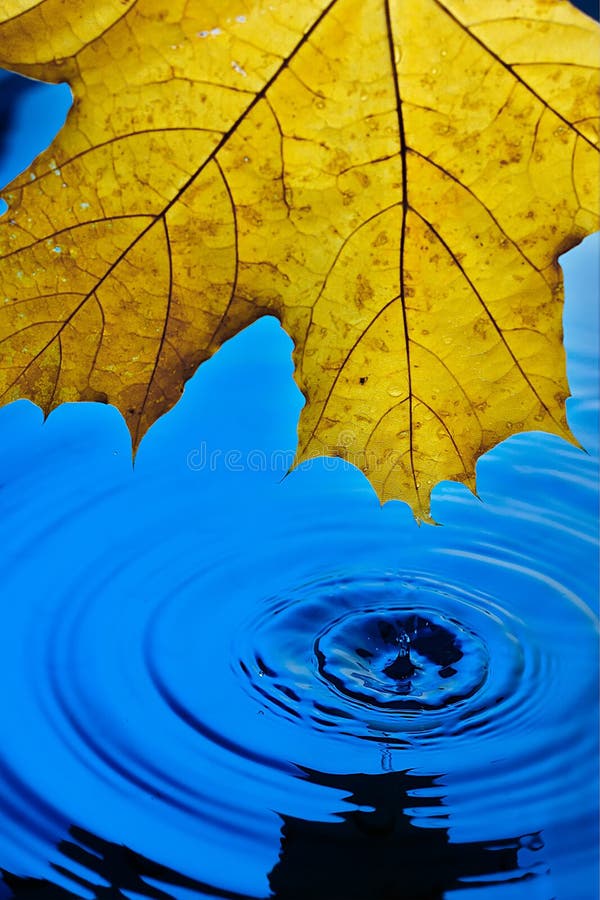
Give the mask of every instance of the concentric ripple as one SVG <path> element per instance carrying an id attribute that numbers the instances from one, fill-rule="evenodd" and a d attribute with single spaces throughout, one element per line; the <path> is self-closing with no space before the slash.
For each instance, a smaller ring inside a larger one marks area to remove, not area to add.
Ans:
<path id="1" fill-rule="evenodd" d="M 198 499 L 187 482 L 170 483 L 171 514 L 148 503 L 149 482 L 140 477 L 136 493 L 129 486 L 98 494 L 89 506 L 72 496 L 73 515 L 44 524 L 44 542 L 28 546 L 28 561 L 56 574 L 45 595 L 23 598 L 17 568 L 5 591 L 15 599 L 2 664 L 23 685 L 16 703 L 5 707 L 2 738 L 3 822 L 20 851 L 4 849 L 26 871 L 39 872 L 40 844 L 73 822 L 221 890 L 257 897 L 269 895 L 268 875 L 279 856 L 281 816 L 324 820 L 350 806 L 338 791 L 298 777 L 301 770 L 333 775 L 419 772 L 436 778 L 430 806 L 413 809 L 416 823 L 442 828 L 438 807 L 443 803 L 457 841 L 514 839 L 516 808 L 520 835 L 546 835 L 579 834 L 577 853 L 589 830 L 596 779 L 596 622 L 585 601 L 593 591 L 589 564 L 559 575 L 554 555 L 539 552 L 557 539 L 552 521 L 534 526 L 524 518 L 522 532 L 535 528 L 536 564 L 516 537 L 512 544 L 495 531 L 498 519 L 491 509 L 476 529 L 416 527 L 398 506 L 381 511 L 368 491 L 330 493 L 324 510 L 320 493 L 313 500 L 302 485 L 239 494 L 235 517 L 223 510 L 219 496 L 201 495 L 207 525 L 195 515 Z M 84 533 L 98 515 L 112 523 L 101 544 L 75 560 L 67 551 L 75 534 Z M 553 871 L 568 873 L 574 848 L 553 854 Z M 15 817 L 13 810 L 24 804 L 37 811 L 35 824 Z M 574 541 L 572 552 L 591 561 L 593 545 Z M 261 528 L 256 527 L 256 503 L 261 498 Z M 130 514 L 118 517 L 126 494 Z M 40 746 L 48 765 L 38 765 Z M 27 741 L 18 723 L 27 720 Z"/>
<path id="2" fill-rule="evenodd" d="M 232 586 L 219 611 L 199 607 L 194 590 L 157 607 L 146 635 L 146 666 L 155 687 L 170 708 L 194 727 L 242 753 L 276 766 L 297 746 L 293 762 L 313 768 L 348 751 L 361 761 L 361 771 L 378 771 L 381 758 L 368 747 L 361 751 L 357 740 L 400 751 L 397 766 L 426 762 L 422 752 L 444 757 L 444 771 L 448 771 L 447 741 L 471 756 L 481 740 L 488 747 L 506 748 L 508 738 L 518 754 L 521 736 L 532 751 L 538 740 L 536 731 L 546 717 L 557 715 L 568 682 L 573 697 L 590 689 L 588 652 L 593 656 L 594 622 L 573 596 L 572 628 L 547 628 L 556 608 L 569 600 L 561 586 L 498 560 L 461 559 L 461 572 L 480 569 L 480 578 L 495 565 L 494 581 L 507 580 L 505 596 L 538 597 L 524 617 L 499 597 L 431 573 L 444 564 L 440 548 L 420 548 L 430 575 L 406 570 L 366 574 L 363 566 L 356 574 L 333 570 L 328 578 L 287 579 L 278 571 L 279 590 L 261 596 L 272 576 L 258 583 L 243 579 L 245 559 L 226 563 Z M 305 560 L 303 539 L 285 534 L 288 560 L 295 549 L 299 568 Z M 199 688 L 207 670 L 220 686 L 220 703 Z M 201 593 L 212 596 L 223 573 L 204 573 Z M 553 749 L 558 767 L 566 765 L 565 737 L 557 732 Z M 410 671 L 398 671 L 399 644 L 408 638 Z M 275 561 L 263 550 L 260 571 L 276 572 Z M 253 729 L 257 714 L 266 718 L 270 728 Z M 565 652 L 565 644 L 579 646 L 577 660 Z M 549 750 L 546 731 L 539 752 Z M 199 653 L 198 630 L 206 635 Z M 572 704 L 566 703 L 562 713 L 567 717 Z M 223 706 L 232 714 L 223 717 Z"/>
<path id="3" fill-rule="evenodd" d="M 417 608 L 382 604 L 379 608 L 359 609 L 337 621 L 316 639 L 314 648 L 322 677 L 342 695 L 364 705 L 402 712 L 439 709 L 469 697 L 483 685 L 487 673 L 489 656 L 482 641 L 458 622 L 434 609 Z M 404 586 L 400 583 L 398 594 Z"/>
<path id="4" fill-rule="evenodd" d="M 597 692 L 594 673 L 597 631 L 594 618 L 574 588 L 585 583 L 585 572 L 570 578 L 571 587 L 528 565 L 522 553 L 493 550 L 490 533 L 465 535 L 449 529 L 414 528 L 410 545 L 398 546 L 398 522 L 382 514 L 367 493 L 330 496 L 329 511 L 315 524 L 315 506 L 304 491 L 286 496 L 295 513 L 287 531 L 267 523 L 281 523 L 281 490 L 260 493 L 269 514 L 253 539 L 248 525 L 254 514 L 254 495 L 245 496 L 235 524 L 213 506 L 215 533 L 192 523 L 194 496 L 171 485 L 177 508 L 169 519 L 147 507 L 125 523 L 117 521 L 104 546 L 107 555 L 80 561 L 46 598 L 33 598 L 13 611 L 4 663 L 28 685 L 19 699 L 18 716 L 27 715 L 31 737 L 25 750 L 17 729 L 7 734 L 2 752 L 29 790 L 60 812 L 59 818 L 110 834 L 148 856 L 213 886 L 258 897 L 268 895 L 266 877 L 278 856 L 280 815 L 312 820 L 327 818 L 347 805 L 335 792 L 297 778 L 299 770 L 341 774 L 415 771 L 441 777 L 438 804 L 443 796 L 458 840 L 479 840 L 483 821 L 489 840 L 514 838 L 514 809 L 519 808 L 519 834 L 574 828 L 590 804 L 589 785 L 595 783 L 595 734 L 589 723 Z M 55 782 L 36 762 L 39 745 L 53 766 L 69 771 L 69 784 Z M 77 516 L 78 529 L 105 504 L 109 511 L 121 502 L 117 490 Z M 69 535 L 65 522 L 47 538 L 50 557 Z M 348 527 L 347 502 L 357 506 L 355 525 Z M 418 820 L 436 822 L 436 813 L 418 809 Z M 560 794 L 560 806 L 549 810 L 548 797 Z M 159 535 L 159 541 L 141 542 L 141 533 Z"/>
<path id="5" fill-rule="evenodd" d="M 478 473 L 484 504 L 460 487 L 440 487 L 434 513 L 445 527 L 418 527 L 401 503 L 381 508 L 364 481 L 310 471 L 295 473 L 279 485 L 227 473 L 162 472 L 164 453 L 131 477 L 108 442 L 92 465 L 89 454 L 67 444 L 52 456 L 52 416 L 45 431 L 20 407 L 33 460 L 38 453 L 45 492 L 23 473 L 1 493 L 6 522 L 2 579 L 4 643 L 0 661 L 6 687 L 0 728 L 0 866 L 13 873 L 44 877 L 71 890 L 83 867 L 58 849 L 72 825 L 99 839 L 94 846 L 123 845 L 201 884 L 198 897 L 264 898 L 285 875 L 286 840 L 298 822 L 337 825 L 356 813 L 365 834 L 409 834 L 409 847 L 434 847 L 467 862 L 476 845 L 513 847 L 512 867 L 498 892 L 476 880 L 462 883 L 461 892 L 520 900 L 523 873 L 531 877 L 541 900 L 571 900 L 577 879 L 577 900 L 593 900 L 596 867 L 598 656 L 597 593 L 597 460 L 556 439 L 524 436 L 486 458 Z M 184 888 L 169 890 L 176 900 L 190 900 Z M 435 845 L 417 837 L 444 834 Z M 33 573 L 44 573 L 36 590 L 31 589 Z M 544 877 L 534 868 L 543 853 Z"/>
<path id="6" fill-rule="evenodd" d="M 254 619 L 244 622 L 233 649 L 251 692 L 274 713 L 291 721 L 300 718 L 317 730 L 330 730 L 360 738 L 396 741 L 405 746 L 413 732 L 431 737 L 443 721 L 447 725 L 452 708 L 460 721 L 477 705 L 474 695 L 485 690 L 484 706 L 490 691 L 508 692 L 510 684 L 516 685 L 524 663 L 518 646 L 505 631 L 492 606 L 480 598 L 481 610 L 467 594 L 444 592 L 423 578 L 388 574 L 378 577 L 349 579 L 340 576 L 287 593 L 285 599 L 269 598 Z M 491 671 L 501 671 L 490 660 L 490 645 L 494 645 L 494 654 L 503 655 L 502 677 L 494 687 L 486 684 Z M 504 641 L 508 648 L 499 651 Z"/>

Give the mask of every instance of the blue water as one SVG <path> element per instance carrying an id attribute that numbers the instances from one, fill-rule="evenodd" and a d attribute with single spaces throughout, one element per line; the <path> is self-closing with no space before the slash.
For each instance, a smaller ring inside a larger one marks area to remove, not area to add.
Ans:
<path id="1" fill-rule="evenodd" d="M 144 438 L 133 471 L 128 433 L 116 410 L 95 404 L 63 405 L 43 424 L 41 412 L 25 400 L 0 409 L 2 697 L 0 739 L 0 897 L 234 897 L 493 900 L 596 900 L 598 876 L 598 254 L 597 236 L 563 258 L 567 288 L 565 327 L 570 382 L 569 423 L 583 449 L 541 433 L 518 435 L 487 454 L 477 465 L 477 498 L 461 485 L 442 483 L 434 491 L 432 512 L 440 527 L 418 526 L 403 503 L 380 506 L 363 475 L 340 460 L 315 460 L 288 475 L 302 399 L 292 380 L 291 342 L 273 318 L 263 319 L 231 341 L 189 381 L 180 403 Z M 68 90 L 40 86 L 24 95 L 12 126 L 13 151 L 3 157 L 2 184 L 47 142 L 69 104 Z M 31 145 L 31 125 L 52 91 L 55 107 L 39 146 Z"/>

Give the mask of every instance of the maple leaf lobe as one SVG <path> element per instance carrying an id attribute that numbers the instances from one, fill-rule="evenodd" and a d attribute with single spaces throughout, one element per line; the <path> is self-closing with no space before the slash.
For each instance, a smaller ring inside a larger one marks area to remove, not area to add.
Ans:
<path id="1" fill-rule="evenodd" d="M 307 400 L 300 419 L 298 462 L 326 452 L 349 459 L 366 473 L 382 499 L 404 498 L 420 518 L 428 518 L 430 489 L 443 477 L 473 485 L 476 458 L 515 431 L 541 429 L 569 437 L 564 411 L 567 387 L 561 325 L 562 276 L 556 258 L 598 226 L 598 27 L 561 0 L 492 0 L 482 9 L 464 0 L 343 0 L 245 4 L 105 0 L 91 11 L 84 1 L 45 0 L 29 6 L 8 0 L 1 11 L 2 64 L 35 78 L 70 81 L 75 101 L 66 126 L 51 148 L 3 194 L 11 210 L 0 222 L 0 276 L 5 302 L 0 308 L 0 392 L 4 401 L 28 396 L 48 412 L 64 400 L 95 399 L 115 404 L 125 416 L 136 447 L 149 426 L 179 398 L 184 382 L 221 343 L 261 315 L 276 314 L 295 342 L 296 378 Z"/>

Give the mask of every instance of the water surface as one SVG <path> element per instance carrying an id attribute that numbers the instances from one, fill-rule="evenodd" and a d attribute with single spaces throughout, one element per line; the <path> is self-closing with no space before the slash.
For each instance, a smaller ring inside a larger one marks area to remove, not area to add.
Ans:
<path id="1" fill-rule="evenodd" d="M 433 513 L 441 527 L 418 526 L 403 503 L 380 505 L 362 474 L 338 460 L 316 461 L 286 476 L 302 399 L 292 381 L 291 342 L 273 319 L 262 320 L 225 346 L 190 382 L 181 401 L 145 438 L 132 472 L 128 434 L 116 410 L 92 404 L 61 407 L 43 424 L 40 411 L 24 400 L 0 410 L 2 676 L 5 685 L 0 737 L 0 897 L 141 897 L 405 898 L 591 900 L 597 897 L 598 404 L 597 239 L 569 254 L 565 324 L 571 389 L 569 422 L 584 450 L 546 434 L 517 435 L 478 463 L 478 496 L 446 482 L 434 491 Z"/>

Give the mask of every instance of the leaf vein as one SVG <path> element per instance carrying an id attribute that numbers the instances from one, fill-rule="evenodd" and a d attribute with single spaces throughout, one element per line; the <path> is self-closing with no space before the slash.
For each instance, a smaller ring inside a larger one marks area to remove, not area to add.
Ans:
<path id="1" fill-rule="evenodd" d="M 579 134 L 592 148 L 597 149 L 596 145 L 585 135 L 578 129 L 574 128 L 572 124 L 547 101 L 543 99 L 531 85 L 514 69 L 512 65 L 507 63 L 490 47 L 476 34 L 471 29 L 473 26 L 466 25 L 439 0 L 432 0 L 449 18 L 457 24 L 459 28 L 472 37 L 472 39 L 504 69 L 511 74 L 546 108 L 559 118 L 566 126 Z"/>
<path id="2" fill-rule="evenodd" d="M 509 344 L 502 330 L 496 321 L 485 301 L 461 263 L 445 240 L 442 237 L 433 224 L 428 221 L 424 216 L 416 210 L 413 210 L 416 214 L 430 230 L 449 255 L 477 298 L 493 326 L 503 344 L 521 375 L 536 398 L 549 415 L 556 423 L 560 425 L 546 404 L 538 393 Z"/>

